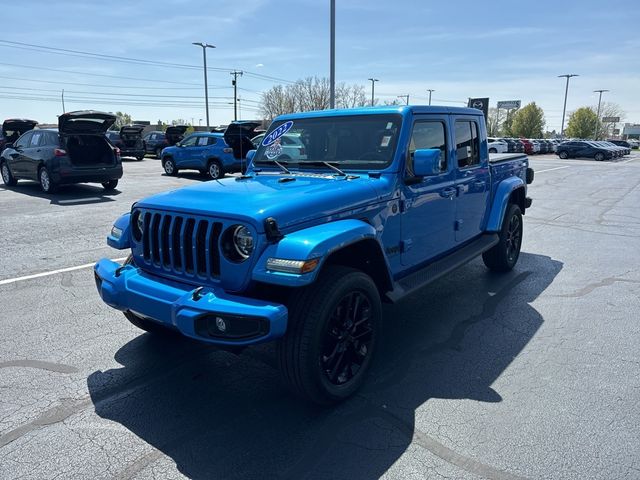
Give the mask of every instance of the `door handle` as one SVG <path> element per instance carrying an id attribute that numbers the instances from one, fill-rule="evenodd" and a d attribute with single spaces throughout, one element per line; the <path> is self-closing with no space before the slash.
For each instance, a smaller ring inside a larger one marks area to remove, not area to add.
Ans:
<path id="1" fill-rule="evenodd" d="M 453 187 L 449 187 L 442 190 L 441 189 L 440 195 L 445 198 L 449 197 L 453 197 L 456 193 L 457 189 Z"/>

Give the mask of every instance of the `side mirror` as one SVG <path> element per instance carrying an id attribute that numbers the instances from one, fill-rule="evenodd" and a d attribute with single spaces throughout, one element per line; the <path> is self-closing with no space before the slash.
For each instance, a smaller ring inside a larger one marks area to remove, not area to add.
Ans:
<path id="1" fill-rule="evenodd" d="M 249 150 L 246 154 L 246 157 L 247 163 L 250 163 L 254 157 L 256 153 L 256 151 L 255 149 L 251 149 L 253 150 Z"/>
<path id="2" fill-rule="evenodd" d="M 414 153 L 413 166 L 414 174 L 419 177 L 426 176 L 433 176 L 441 173 L 440 160 L 441 153 L 440 149 L 417 149 Z"/>

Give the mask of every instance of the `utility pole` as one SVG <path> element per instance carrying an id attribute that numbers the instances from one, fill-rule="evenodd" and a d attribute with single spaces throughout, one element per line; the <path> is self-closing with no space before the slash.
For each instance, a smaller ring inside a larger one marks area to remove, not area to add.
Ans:
<path id="1" fill-rule="evenodd" d="M 376 78 L 370 78 L 367 80 L 371 81 L 371 106 L 374 106 L 375 101 L 374 94 L 374 83 L 380 80 Z"/>
<path id="2" fill-rule="evenodd" d="M 235 78 L 232 80 L 232 84 L 234 88 L 234 121 L 237 121 L 237 100 L 238 102 L 237 95 L 237 77 L 243 75 L 243 71 L 234 71 L 229 74 Z"/>
<path id="3" fill-rule="evenodd" d="M 62 89 L 62 101 L 63 113 L 66 113 L 65 107 L 64 96 L 64 89 Z"/>
<path id="4" fill-rule="evenodd" d="M 330 108 L 333 109 L 335 108 L 335 0 L 330 0 Z"/>
<path id="5" fill-rule="evenodd" d="M 208 129 L 210 126 L 209 110 L 208 95 L 207 72 L 206 48 L 217 48 L 213 45 L 200 42 L 192 42 L 192 44 L 198 46 L 202 47 L 203 52 L 204 78 L 205 96 L 206 118 L 206 124 Z"/>
<path id="6" fill-rule="evenodd" d="M 566 105 L 568 92 L 569 80 L 571 77 L 580 76 L 576 74 L 565 74 L 563 75 L 559 75 L 558 78 L 565 77 L 566 77 L 566 85 L 564 101 L 562 120 L 561 131 L 561 137 L 563 137 L 564 131 L 564 124 L 566 109 Z"/>
<path id="7" fill-rule="evenodd" d="M 602 93 L 605 92 L 609 92 L 609 90 L 603 89 L 599 90 L 594 90 L 594 93 L 599 93 L 599 99 L 597 113 L 596 125 L 595 130 L 594 139 L 598 141 L 599 127 L 601 105 Z"/>
<path id="8" fill-rule="evenodd" d="M 399 95 L 396 97 L 400 98 L 404 98 L 406 102 L 406 105 L 409 105 L 409 94 L 405 95 Z"/>
<path id="9" fill-rule="evenodd" d="M 431 105 L 431 102 L 432 92 L 436 91 L 433 89 L 427 89 L 427 90 L 429 93 L 429 99 L 428 104 Z"/>

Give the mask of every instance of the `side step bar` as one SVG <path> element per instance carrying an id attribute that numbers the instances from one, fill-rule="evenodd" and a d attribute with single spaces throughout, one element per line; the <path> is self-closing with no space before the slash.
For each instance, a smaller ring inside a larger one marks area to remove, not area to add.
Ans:
<path id="1" fill-rule="evenodd" d="M 499 239 L 498 234 L 493 233 L 491 234 L 485 234 L 476 240 L 469 244 L 439 260 L 434 262 L 419 270 L 395 282 L 394 283 L 394 290 L 386 294 L 389 299 L 394 303 L 430 283 L 445 275 L 472 260 L 498 243 Z"/>

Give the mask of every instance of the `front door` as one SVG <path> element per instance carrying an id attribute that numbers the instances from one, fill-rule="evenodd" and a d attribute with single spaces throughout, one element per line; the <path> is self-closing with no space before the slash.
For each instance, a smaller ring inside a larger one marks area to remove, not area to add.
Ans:
<path id="1" fill-rule="evenodd" d="M 480 126 L 474 117 L 457 117 L 455 123 L 456 164 L 455 175 L 455 185 L 457 197 L 454 229 L 455 227 L 455 241 L 464 242 L 482 234 L 489 196 L 490 186 L 490 177 L 487 154 L 481 152 L 480 135 Z"/>
<path id="2" fill-rule="evenodd" d="M 405 266 L 415 266 L 435 258 L 455 246 L 454 233 L 455 196 L 454 173 L 449 157 L 447 124 L 446 117 L 436 121 L 431 115 L 427 121 L 417 118 L 414 124 L 406 161 L 404 184 L 402 191 L 401 263 Z M 413 155 L 416 149 L 435 149 L 441 149 L 441 174 L 424 177 L 415 177 L 413 170 Z"/>

